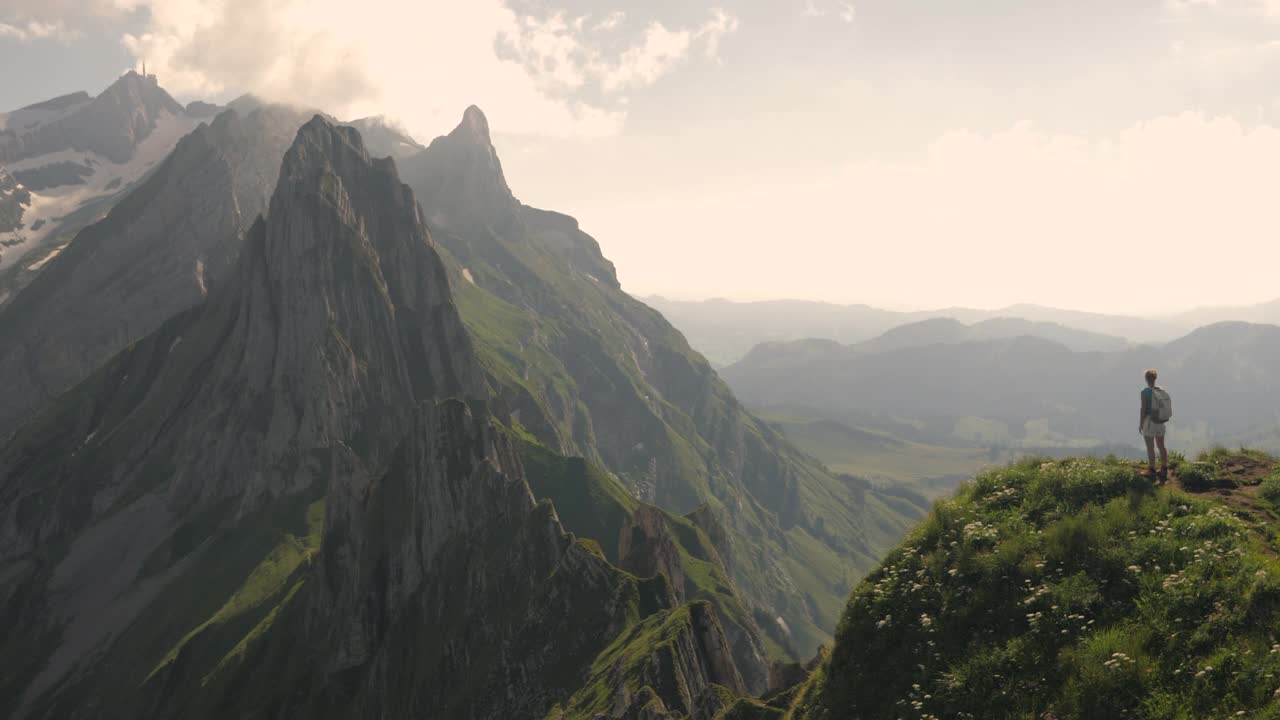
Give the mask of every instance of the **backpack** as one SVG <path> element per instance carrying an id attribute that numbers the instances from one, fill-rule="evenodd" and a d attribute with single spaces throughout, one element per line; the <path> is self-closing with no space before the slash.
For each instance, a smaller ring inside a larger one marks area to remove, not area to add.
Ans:
<path id="1" fill-rule="evenodd" d="M 1172 404 L 1171 397 L 1167 391 L 1159 386 L 1153 387 L 1150 411 L 1150 416 L 1154 422 L 1163 423 L 1169 421 L 1172 417 Z"/>

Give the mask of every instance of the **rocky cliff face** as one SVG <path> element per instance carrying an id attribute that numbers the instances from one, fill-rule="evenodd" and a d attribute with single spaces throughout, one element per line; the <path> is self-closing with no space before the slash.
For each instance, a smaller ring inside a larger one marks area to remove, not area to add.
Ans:
<path id="1" fill-rule="evenodd" d="M 552 252 L 564 261 L 575 260 L 577 269 L 614 288 L 619 287 L 613 266 L 600 252 L 597 242 L 579 231 L 576 220 L 558 213 L 536 210 L 520 204 L 506 182 L 499 157 L 492 144 L 487 119 L 479 108 L 472 106 L 466 110 L 461 123 L 448 135 L 434 140 L 425 151 L 403 160 L 404 177 L 420 198 L 436 237 L 464 267 L 468 267 L 476 278 L 483 278 L 482 285 L 509 302 L 534 305 L 550 313 L 561 312 L 564 299 L 553 285 L 554 280 L 536 271 L 527 255 L 531 248 L 523 240 L 532 233 L 542 240 L 539 250 Z"/>
<path id="2" fill-rule="evenodd" d="M 74 110 L 30 128 L 20 125 L 6 128 L 6 132 L 0 135 L 0 162 L 13 162 L 66 149 L 93 152 L 117 163 L 127 162 L 135 148 L 155 129 L 157 121 L 163 114 L 178 115 L 184 112 L 183 107 L 158 86 L 154 78 L 128 72 L 92 101 L 74 105 Z M 51 112 L 64 108 L 60 105 L 48 108 Z"/>
<path id="3" fill-rule="evenodd" d="M 81 92 L 0 114 L 0 164 L 22 187 L 28 201 L 19 223 L 5 222 L 3 190 L 0 196 L 0 306 L 17 294 L 79 230 L 101 219 L 115 202 L 155 170 L 183 136 L 194 130 L 201 120 L 189 114 L 160 87 L 155 77 L 128 72 L 95 98 Z"/>
<path id="4" fill-rule="evenodd" d="M 315 117 L 302 128 L 285 156 L 268 214 L 252 226 L 237 262 L 206 299 L 132 345 L 21 430 L 0 452 L 0 712 L 13 718 L 222 717 L 478 718 L 542 717 L 558 703 L 619 716 L 648 688 L 674 714 L 708 720 L 722 697 L 745 690 L 716 611 L 711 604 L 682 604 L 665 575 L 642 579 L 610 563 L 596 544 L 566 534 L 550 502 L 536 502 L 506 431 L 484 409 L 485 377 L 455 306 L 446 271 L 413 198 L 389 159 L 370 160 L 357 133 Z M 636 568 L 670 568 L 666 560 L 646 561 L 641 543 L 627 547 Z"/>
<path id="5" fill-rule="evenodd" d="M 562 530 L 549 503 L 536 504 L 522 476 L 517 456 L 487 418 L 475 416 L 462 402 L 450 400 L 437 407 L 419 407 L 385 469 L 369 475 L 347 473 L 330 488 L 323 537 L 311 576 L 254 650 L 204 676 L 205 688 L 186 685 L 203 671 L 196 647 L 154 675 L 147 688 L 146 712 L 163 717 L 220 717 L 219 713 L 253 714 L 267 711 L 292 716 L 490 718 L 541 717 L 583 681 L 585 665 L 635 622 L 689 612 L 676 607 L 662 578 L 643 582 L 617 569 Z M 716 664 L 709 652 L 724 645 L 712 613 L 705 613 L 683 646 L 663 650 L 665 679 L 674 692 L 706 686 L 708 676 L 732 683 L 733 665 Z M 282 695 L 280 684 L 310 688 L 306 694 Z"/>
<path id="6" fill-rule="evenodd" d="M 375 440 L 404 420 L 414 401 L 465 392 L 476 385 L 468 341 L 451 302 L 443 268 L 430 246 L 410 191 L 399 183 L 390 162 L 370 163 L 353 131 L 342 134 L 318 119 L 305 127 L 285 158 L 268 220 L 255 224 L 236 273 L 207 304 L 178 317 L 116 358 L 91 384 L 25 428 L 0 455 L 0 564 L 27 564 L 38 576 L 42 571 L 33 559 L 59 543 L 71 543 L 70 558 L 88 538 L 141 552 L 176 531 L 187 516 L 230 506 L 231 517 L 245 517 L 276 500 L 328 482 L 334 447 L 347 444 L 372 462 L 391 450 Z M 85 647 L 68 649 L 74 639 L 64 636 L 58 650 L 76 655 L 112 638 L 142 607 L 120 608 L 120 621 L 85 624 Z M 95 582 L 66 589 L 61 615 L 72 624 L 102 610 L 83 598 L 101 591 Z M 146 557 L 123 556 L 96 563 L 94 572 L 123 589 L 135 584 L 129 576 Z"/>
<path id="7" fill-rule="evenodd" d="M 22 219 L 25 209 L 30 203 L 30 193 L 17 182 L 4 168 L 0 166 L 0 234 L 12 232 L 22 226 Z M 4 247 L 0 245 L 0 252 L 3 252 Z"/>
<path id="8" fill-rule="evenodd" d="M 173 315 L 203 301 L 231 270 L 249 224 L 264 210 L 276 181 L 284 152 L 307 117 L 279 106 L 266 106 L 244 117 L 229 110 L 184 138 L 144 185 L 129 195 L 102 220 L 81 232 L 28 286 L 0 311 L 0 437 L 5 436 L 63 392 L 85 378 L 117 352 L 155 330 Z"/>
<path id="9" fill-rule="evenodd" d="M 403 162 L 405 179 L 419 195 L 432 232 L 447 254 L 462 315 L 477 345 L 499 403 L 517 413 L 521 424 L 546 445 L 564 454 L 580 454 L 612 471 L 633 495 L 678 515 L 698 511 L 721 529 L 717 549 L 743 597 L 775 643 L 805 657 L 828 638 L 850 581 L 873 564 L 879 551 L 895 542 L 910 520 L 872 492 L 856 499 L 849 487 L 791 446 L 776 430 L 750 416 L 706 362 L 662 316 L 624 293 L 600 247 L 571 217 L 521 205 L 507 185 L 482 112 L 472 106 L 453 132 L 432 142 L 424 152 Z"/>

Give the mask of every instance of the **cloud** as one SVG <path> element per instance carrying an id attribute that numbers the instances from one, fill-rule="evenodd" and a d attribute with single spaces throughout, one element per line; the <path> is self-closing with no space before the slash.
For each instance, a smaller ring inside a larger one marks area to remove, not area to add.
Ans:
<path id="1" fill-rule="evenodd" d="M 695 56 L 717 60 L 721 38 L 738 27 L 736 19 L 722 11 L 712 11 L 704 24 L 674 28 L 657 21 L 636 25 L 628 15 L 530 17 L 516 12 L 504 0 L 428 1 L 409 3 L 397 0 L 245 0 L 8 0 L 23 23 L 0 25 L 0 37 L 34 38 L 47 27 L 92 23 L 92 14 L 119 14 L 138 18 L 144 29 L 122 38 L 127 49 L 156 73 L 167 90 L 186 98 L 225 99 L 243 92 L 324 109 L 343 117 L 383 113 L 397 117 L 414 133 L 425 137 L 449 129 L 467 104 L 483 106 L 497 132 L 584 138 L 617 134 L 625 120 L 627 92 L 658 82 Z"/>
<path id="2" fill-rule="evenodd" d="M 1188 58 L 1201 69 L 1210 71 L 1217 74 L 1226 73 L 1248 73 L 1266 69 L 1280 62 L 1280 39 L 1247 45 L 1205 49 L 1190 54 L 1184 47 L 1174 49 L 1176 55 Z"/>
<path id="3" fill-rule="evenodd" d="M 46 22 L 55 22 L 59 24 L 75 25 L 84 20 L 91 20 L 101 15 L 115 13 L 128 8 L 131 0 L 4 0 L 4 11 L 6 22 L 10 27 L 19 26 L 29 21 Z"/>
<path id="4" fill-rule="evenodd" d="M 1198 293 L 1211 290 L 1231 300 L 1249 303 L 1274 292 L 1272 271 L 1280 261 L 1273 193 L 1276 166 L 1280 166 L 1280 129 L 1266 126 L 1248 130 L 1235 120 L 1187 113 L 1136 124 L 1109 140 L 1095 141 L 1072 135 L 1045 133 L 1025 124 L 991 135 L 955 131 L 936 140 L 922 164 L 897 166 L 857 165 L 848 168 L 839 184 L 857 206 L 856 237 L 883 240 L 915 252 L 927 247 L 930 262 L 920 278 L 926 283 L 954 283 L 947 268 L 974 267 L 966 293 L 990 306 L 1030 299 L 1139 312 L 1198 303 Z M 888 261 L 901 266 L 909 260 L 899 252 L 886 252 Z"/>
<path id="5" fill-rule="evenodd" d="M 1280 166 L 1280 128 L 1265 126 L 1249 129 L 1234 119 L 1188 113 L 1141 122 L 1105 140 L 1046 132 L 1024 123 L 990 135 L 960 130 L 937 137 L 923 157 L 910 162 L 857 162 L 826 178 L 769 177 L 744 179 L 730 187 L 618 201 L 614 207 L 594 207 L 584 220 L 622 270 L 626 286 L 637 292 L 686 292 L 697 287 L 704 295 L 750 296 L 750 288 L 767 288 L 770 295 L 928 307 L 955 304 L 995 307 L 1026 301 L 1104 311 L 1151 312 L 1194 306 L 1208 296 L 1223 304 L 1259 302 L 1275 295 L 1275 268 L 1280 266 L 1280 222 L 1274 210 L 1276 168 Z"/>
<path id="6" fill-rule="evenodd" d="M 80 37 L 79 31 L 70 30 L 63 26 L 61 22 L 44 22 L 30 18 L 24 22 L 10 23 L 0 22 L 0 38 L 11 38 L 25 42 L 36 40 L 51 39 L 66 42 Z"/>
<path id="7" fill-rule="evenodd" d="M 589 18 L 583 16 L 570 21 L 561 13 L 542 19 L 524 17 L 517 22 L 514 29 L 504 29 L 499 36 L 500 47 L 508 57 L 520 63 L 534 75 L 548 91 L 571 91 L 593 85 L 606 95 L 652 85 L 687 60 L 692 50 L 699 47 L 706 58 L 718 61 L 721 38 L 737 30 L 738 20 L 721 9 L 714 9 L 707 21 L 695 28 L 673 29 L 657 21 L 650 22 L 637 42 L 613 56 L 604 51 L 603 47 L 581 33 Z M 622 12 L 614 12 L 593 26 L 596 32 L 609 33 L 618 29 L 626 17 Z"/>
<path id="8" fill-rule="evenodd" d="M 831 16 L 839 19 L 847 24 L 852 24 L 857 19 L 857 10 L 853 4 L 839 0 L 806 0 L 800 15 L 807 17 L 821 18 Z"/>
<path id="9" fill-rule="evenodd" d="M 599 73 L 604 89 L 609 92 L 630 88 L 650 85 L 684 59 L 690 48 L 692 34 L 689 30 L 672 31 L 656 21 L 647 28 L 642 43 L 625 51 L 615 64 L 606 65 L 602 63 L 594 72 Z"/>
<path id="10" fill-rule="evenodd" d="M 694 41 L 703 43 L 705 57 L 720 62 L 719 51 L 721 41 L 728 35 L 736 32 L 739 26 L 739 20 L 722 9 L 715 9 L 711 18 L 694 33 Z"/>
<path id="11" fill-rule="evenodd" d="M 1270 20 L 1280 20 L 1280 0 L 1164 0 L 1163 7 L 1167 17 L 1174 20 L 1190 20 L 1198 13 L 1223 14 L 1247 19 L 1254 18 L 1262 18 Z"/>
<path id="12" fill-rule="evenodd" d="M 621 11 L 614 11 L 598 22 L 595 26 L 596 30 L 609 31 L 619 28 L 626 18 L 626 14 Z"/>

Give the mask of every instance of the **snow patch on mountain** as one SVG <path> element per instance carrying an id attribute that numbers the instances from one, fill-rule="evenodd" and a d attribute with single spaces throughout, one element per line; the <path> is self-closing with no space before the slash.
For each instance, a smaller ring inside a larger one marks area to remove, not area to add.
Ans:
<path id="1" fill-rule="evenodd" d="M 76 230 L 80 228 L 64 228 L 64 221 L 72 213 L 104 200 L 122 195 L 164 159 L 182 137 L 196 128 L 201 121 L 197 118 L 164 112 L 157 119 L 155 129 L 137 147 L 131 159 L 124 163 L 115 163 L 93 152 L 62 150 L 12 163 L 6 167 L 11 174 L 46 168 L 59 163 L 73 163 L 92 171 L 83 178 L 83 183 L 67 184 L 31 192 L 31 202 L 22 215 L 22 227 L 0 235 L 0 239 L 7 247 L 0 259 L 0 269 L 11 266 L 28 253 L 63 235 L 65 230 Z M 29 119 L 35 111 L 21 110 L 4 116 L 4 122 L 14 123 L 14 116 L 23 113 Z M 74 107 L 45 118 L 44 123 L 74 109 Z M 76 224 L 82 227 L 97 217 Z M 104 214 L 108 204 L 103 203 L 102 211 L 96 215 Z"/>
<path id="2" fill-rule="evenodd" d="M 73 113 L 91 102 L 92 98 L 85 93 L 75 96 L 69 96 L 5 113 L 0 113 L 0 132 L 9 131 L 15 134 L 21 134 L 32 131 L 40 126 Z"/>

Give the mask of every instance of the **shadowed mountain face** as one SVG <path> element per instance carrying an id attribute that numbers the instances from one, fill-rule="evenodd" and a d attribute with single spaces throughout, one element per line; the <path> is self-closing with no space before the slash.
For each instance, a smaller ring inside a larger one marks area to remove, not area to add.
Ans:
<path id="1" fill-rule="evenodd" d="M 162 89 L 154 77 L 127 72 L 95 98 L 81 91 L 0 115 L 0 307 L 13 298 L 81 229 L 101 219 L 116 201 L 154 171 L 180 140 L 200 123 L 201 113 L 189 113 Z M 17 187 L 8 187 L 7 176 Z"/>
<path id="2" fill-rule="evenodd" d="M 1224 323 L 1201 329 L 1161 347 L 1142 346 L 1118 352 L 1073 352 L 1063 345 L 1034 337 L 903 345 L 886 339 L 847 347 L 832 343 L 802 342 L 762 346 L 723 373 L 735 390 L 749 402 L 765 405 L 807 406 L 837 418 L 884 416 L 925 421 L 949 428 L 965 418 L 983 418 L 1017 429 L 1032 421 L 1047 421 L 1048 429 L 1061 437 L 1135 443 L 1137 398 L 1145 368 L 1158 367 L 1162 383 L 1177 398 L 1173 428 L 1185 443 L 1203 445 L 1261 428 L 1274 428 L 1279 421 L 1276 368 L 1280 367 L 1280 326 Z"/>
<path id="3" fill-rule="evenodd" d="M 306 116 L 281 107 L 265 106 L 244 117 L 229 110 L 184 138 L 143 185 L 126 197 L 105 219 L 83 230 L 18 296 L 0 310 L 0 437 L 4 437 L 57 396 L 86 377 L 117 352 L 155 330 L 172 315 L 200 302 L 223 280 L 234 263 L 249 224 L 264 210 L 279 173 L 281 158 Z"/>
<path id="4" fill-rule="evenodd" d="M 864 487 L 852 487 L 791 446 L 780 434 L 745 411 L 710 367 L 658 313 L 621 291 L 612 265 L 573 218 L 521 205 L 507 185 L 482 112 L 472 107 L 455 130 L 402 163 L 404 177 L 421 199 L 432 234 L 445 252 L 462 315 L 486 369 L 492 394 L 542 443 L 562 454 L 581 455 L 611 471 L 633 495 L 674 513 L 690 513 L 706 519 L 734 581 L 762 628 L 777 646 L 807 657 L 828 635 L 850 579 L 859 575 L 921 509 Z"/>
<path id="5" fill-rule="evenodd" d="M 403 163 L 423 203 L 400 182 L 392 159 L 370 160 L 356 130 L 315 118 L 301 129 L 276 173 L 260 166 L 276 137 L 263 108 L 243 119 L 233 110 L 187 138 L 147 184 L 78 238 L 1 317 L 0 329 L 24 340 L 0 379 L 17 388 L 36 348 L 46 394 L 30 400 L 31 417 L 0 452 L 0 604 L 6 621 L 4 707 L 32 717 L 75 717 L 89 707 L 121 708 L 119 715 L 303 714 L 329 709 L 340 717 L 596 717 L 640 712 L 709 720 L 729 697 L 767 687 L 766 658 L 807 656 L 829 634 L 848 587 L 924 508 L 921 504 L 830 473 L 744 411 L 702 358 L 658 314 L 620 291 L 612 266 L 572 218 L 520 205 L 507 186 L 482 113 L 472 107 L 457 130 Z M 267 215 L 241 235 L 238 231 L 259 180 L 279 176 Z M 168 318 L 155 309 L 158 292 L 178 298 Z M 114 325 L 128 307 L 136 324 Z M 278 687 L 309 688 L 285 698 Z"/>
<path id="6" fill-rule="evenodd" d="M 608 560 L 599 544 L 566 534 L 551 503 L 534 499 L 514 433 L 484 411 L 485 376 L 412 192 L 401 184 L 391 159 L 370 160 L 356 131 L 315 118 L 302 127 L 285 155 L 268 213 L 251 227 L 237 261 L 204 300 L 121 352 L 22 429 L 0 452 L 0 710 L 5 716 L 50 718 L 397 717 L 491 718 L 620 716 L 645 709 L 647 716 L 707 720 L 763 673 L 763 659 L 741 671 L 736 659 L 754 631 L 749 616 L 719 618 L 738 607 L 708 536 L 690 522 L 638 504 L 597 471 L 566 473 L 555 458 L 537 465 L 545 494 L 567 504 L 610 495 L 618 499 L 610 550 L 622 565 L 658 575 L 644 580 Z M 563 490 L 576 477 L 587 484 L 582 495 Z"/>
<path id="7" fill-rule="evenodd" d="M 131 71 L 94 99 L 82 94 L 67 96 L 11 113 L 0 135 L 0 162 L 11 163 L 62 150 L 86 151 L 98 154 L 115 163 L 124 163 L 131 157 L 137 145 L 153 131 L 160 116 L 182 114 L 185 110 L 152 80 Z"/>
<path id="8" fill-rule="evenodd" d="M 15 230 L 20 226 L 25 209 L 30 205 L 30 192 L 18 184 L 11 174 L 0 167 L 0 234 L 9 233 Z"/>
<path id="9" fill-rule="evenodd" d="M 297 491 L 320 479 L 317 468 L 302 473 L 297 467 L 308 446 L 322 446 L 353 433 L 352 425 L 394 424 L 383 408 L 477 387 L 467 341 L 450 302 L 442 266 L 427 246 L 411 195 L 397 188 L 393 168 L 370 166 L 350 139 L 317 123 L 299 137 L 285 162 L 268 221 L 255 224 L 234 278 L 206 303 L 169 321 L 158 331 L 115 358 L 89 383 L 21 430 L 4 454 L 8 516 L 5 548 L 33 552 L 43 539 L 91 523 L 109 508 L 90 502 L 90 491 L 125 496 L 166 486 L 165 494 L 179 504 L 216 502 L 222 497 L 246 495 L 239 512 L 249 511 L 254 498 Z M 26 516 L 21 500 L 34 484 L 53 494 L 67 493 L 86 502 L 66 502 L 73 519 Z M 134 460 L 98 474 L 95 486 L 86 487 L 75 469 L 91 461 L 104 462 L 102 454 Z M 64 450 L 66 455 L 45 465 L 50 444 Z M 352 208 L 351 193 L 369 194 L 358 210 Z"/>

